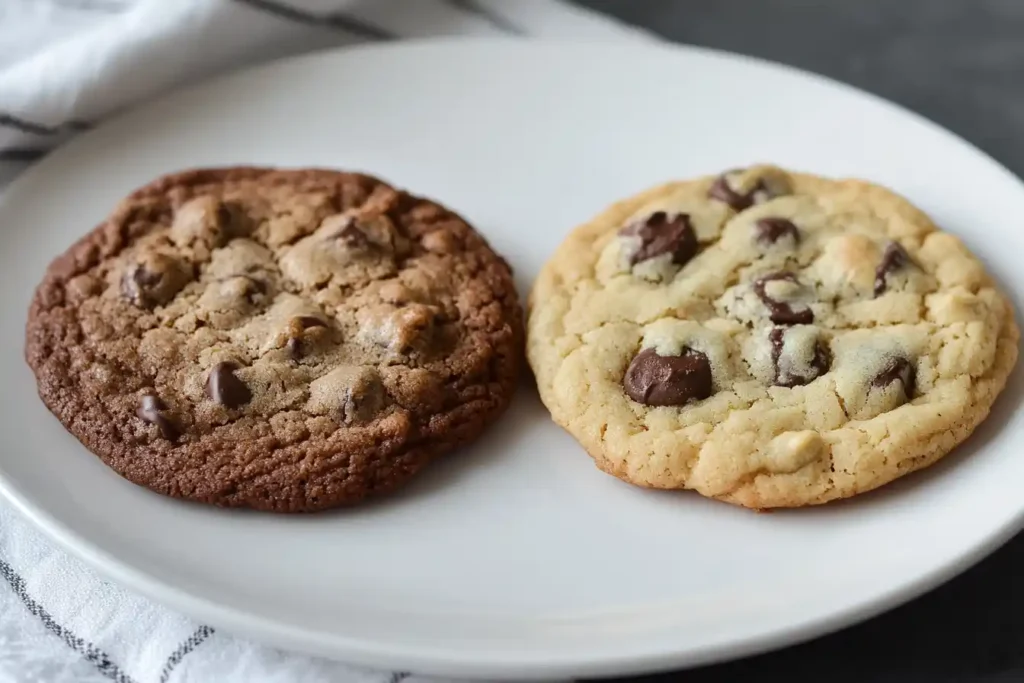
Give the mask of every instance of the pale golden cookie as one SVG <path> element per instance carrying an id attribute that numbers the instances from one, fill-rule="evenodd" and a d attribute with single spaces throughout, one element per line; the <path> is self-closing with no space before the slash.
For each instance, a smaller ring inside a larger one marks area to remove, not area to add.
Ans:
<path id="1" fill-rule="evenodd" d="M 647 487 L 693 489 L 706 496 L 753 508 L 800 506 L 856 495 L 933 463 L 965 439 L 986 416 L 1016 362 L 1019 335 L 1012 308 L 983 267 L 956 237 L 939 231 L 927 216 L 891 191 L 864 181 L 826 179 L 764 165 L 716 176 L 668 183 L 616 204 L 570 234 L 543 269 L 531 293 L 527 351 L 542 398 L 555 420 L 579 440 L 600 468 L 624 480 Z"/>

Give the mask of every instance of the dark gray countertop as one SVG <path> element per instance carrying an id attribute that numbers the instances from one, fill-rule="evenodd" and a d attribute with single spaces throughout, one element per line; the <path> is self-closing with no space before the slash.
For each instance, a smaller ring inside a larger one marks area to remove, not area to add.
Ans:
<path id="1" fill-rule="evenodd" d="M 580 0 L 582 4 L 646 28 L 672 41 L 719 48 L 771 59 L 836 78 L 912 108 L 967 139 L 1020 175 L 1024 174 L 1024 0 Z M 733 663 L 686 672 L 686 683 L 785 681 L 795 683 L 1024 683 L 1024 534 L 980 564 L 948 584 L 907 605 L 865 623 L 797 647 Z M 678 674 L 648 680 L 675 680 Z"/>

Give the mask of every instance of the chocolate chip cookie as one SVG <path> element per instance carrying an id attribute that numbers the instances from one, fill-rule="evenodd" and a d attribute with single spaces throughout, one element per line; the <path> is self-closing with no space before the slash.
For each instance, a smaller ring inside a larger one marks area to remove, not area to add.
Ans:
<path id="1" fill-rule="evenodd" d="M 626 481 L 648 487 L 695 490 L 704 495 L 758 509 L 816 504 L 861 493 L 932 463 L 961 443 L 986 416 L 1016 362 L 1019 333 L 1011 306 L 979 262 L 955 236 L 939 231 L 927 216 L 891 191 L 865 181 L 825 179 L 765 165 L 689 181 L 668 183 L 621 202 L 571 233 L 542 271 L 531 294 L 527 350 L 543 400 L 557 422 L 577 438 L 602 469 Z"/>
<path id="2" fill-rule="evenodd" d="M 522 317 L 509 267 L 463 219 L 436 203 L 401 192 L 370 176 L 330 171 L 236 168 L 192 171 L 162 178 L 127 197 L 107 220 L 52 263 L 31 304 L 26 333 L 26 357 L 36 376 L 41 399 L 73 435 L 123 477 L 163 494 L 215 504 L 285 512 L 313 511 L 358 501 L 400 486 L 434 457 L 477 436 L 510 403 L 521 361 Z"/>

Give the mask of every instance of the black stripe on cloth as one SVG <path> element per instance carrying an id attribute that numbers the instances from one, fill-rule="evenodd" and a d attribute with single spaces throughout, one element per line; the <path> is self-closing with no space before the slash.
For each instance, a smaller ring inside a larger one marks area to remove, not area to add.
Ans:
<path id="1" fill-rule="evenodd" d="M 268 0 L 233 0 L 237 3 L 285 19 L 304 24 L 342 30 L 368 40 L 393 40 L 397 36 L 378 27 L 363 22 L 341 13 L 318 14 L 304 11 L 288 5 Z"/>
<path id="2" fill-rule="evenodd" d="M 468 13 L 474 14 L 482 18 L 496 28 L 506 33 L 517 35 L 525 35 L 525 31 L 508 20 L 504 17 L 498 14 L 474 0 L 447 0 L 452 5 Z"/>
<path id="3" fill-rule="evenodd" d="M 0 149 L 0 162 L 8 161 L 17 162 L 26 162 L 38 160 L 47 154 L 48 150 L 35 148 L 9 147 L 11 148 Z"/>
<path id="4" fill-rule="evenodd" d="M 198 628 L 190 637 L 180 644 L 178 648 L 170 655 L 163 667 L 160 674 L 159 683 L 168 683 L 171 675 L 174 670 L 185 657 L 214 633 L 214 629 L 206 624 Z"/>
<path id="5" fill-rule="evenodd" d="M 90 124 L 86 122 L 72 120 L 54 126 L 41 124 L 29 121 L 4 112 L 0 112 L 0 126 L 14 129 L 24 133 L 36 135 L 54 135 L 66 131 L 81 131 L 89 128 Z"/>
<path id="6" fill-rule="evenodd" d="M 107 654 L 77 636 L 54 620 L 50 614 L 27 593 L 24 579 L 19 575 L 4 561 L 0 559 L 0 575 L 11 587 L 16 596 L 20 599 L 30 613 L 39 619 L 46 629 L 63 640 L 66 645 L 83 656 L 85 660 L 94 665 L 102 675 L 118 683 L 136 683 L 133 679 L 122 672 Z"/>

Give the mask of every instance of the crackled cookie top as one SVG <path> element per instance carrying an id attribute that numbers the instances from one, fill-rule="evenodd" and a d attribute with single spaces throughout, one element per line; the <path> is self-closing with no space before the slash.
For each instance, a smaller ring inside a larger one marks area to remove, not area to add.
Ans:
<path id="1" fill-rule="evenodd" d="M 868 490 L 936 460 L 965 438 L 985 416 L 1016 360 L 1018 332 L 1012 310 L 983 268 L 956 237 L 938 230 L 924 214 L 886 189 L 862 181 L 825 179 L 758 165 L 692 181 L 667 184 L 621 202 L 570 235 L 543 270 L 532 292 L 527 351 L 544 401 L 556 420 L 575 435 L 603 469 L 636 484 L 666 488 L 688 488 L 753 508 L 818 503 Z"/>
<path id="2" fill-rule="evenodd" d="M 286 511 L 311 510 L 349 502 L 396 486 L 435 454 L 472 437 L 506 405 L 513 390 L 522 335 L 519 310 L 509 268 L 461 218 L 434 203 L 405 194 L 367 176 L 326 171 L 229 169 L 190 172 L 158 180 L 124 200 L 112 217 L 52 264 L 33 301 L 27 328 L 27 358 L 36 373 L 42 398 L 71 432 L 125 477 L 167 494 L 217 503 Z"/>

